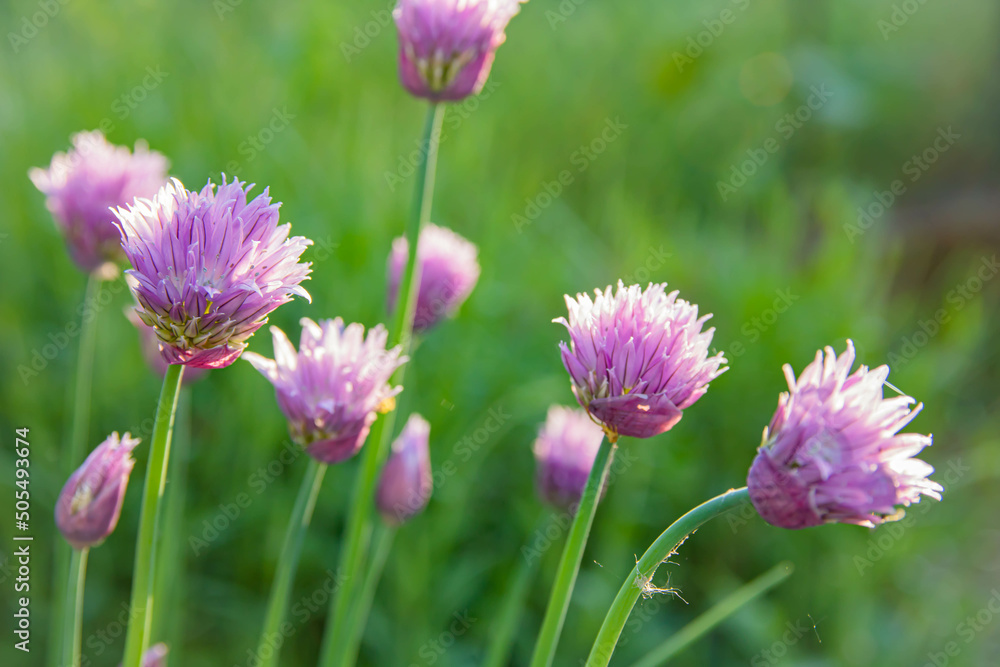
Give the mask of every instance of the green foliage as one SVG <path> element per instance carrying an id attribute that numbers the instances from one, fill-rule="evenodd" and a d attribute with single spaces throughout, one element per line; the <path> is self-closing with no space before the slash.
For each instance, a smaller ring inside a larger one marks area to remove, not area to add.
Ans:
<path id="1" fill-rule="evenodd" d="M 893 362 L 892 383 L 928 405 L 911 428 L 937 435 L 925 456 L 946 488 L 945 501 L 911 507 L 912 521 L 874 530 L 839 525 L 788 533 L 742 515 L 704 527 L 662 571 L 689 604 L 664 596 L 641 602 L 624 634 L 618 664 L 637 659 L 725 594 L 784 559 L 796 564 L 793 577 L 674 660 L 676 665 L 918 665 L 955 640 L 962 664 L 977 664 L 998 653 L 996 618 L 969 638 L 958 625 L 987 606 L 1000 568 L 997 477 L 997 283 L 990 280 L 961 299 L 954 295 L 994 252 L 997 228 L 972 234 L 960 209 L 927 227 L 917 214 L 997 179 L 996 4 L 983 0 L 943 2 L 732 0 L 709 3 L 532 0 L 512 22 L 485 94 L 447 112 L 433 218 L 481 245 L 482 279 L 458 318 L 432 331 L 416 352 L 399 410 L 420 410 L 432 424 L 432 457 L 439 479 L 428 511 L 400 530 L 374 605 L 360 660 L 369 665 L 472 665 L 481 659 L 496 614 L 541 511 L 533 493 L 531 441 L 549 403 L 574 401 L 557 353 L 564 294 L 605 286 L 621 277 L 666 282 L 714 316 L 717 348 L 727 350 L 731 367 L 670 433 L 649 441 L 622 440 L 630 461 L 599 508 L 556 664 L 578 665 L 633 560 L 671 520 L 702 500 L 741 484 L 784 383 L 781 364 L 800 370 L 820 347 L 855 339 L 863 364 Z M 110 141 L 125 145 L 141 137 L 172 160 L 172 172 L 192 188 L 225 172 L 270 188 L 295 232 L 314 239 L 312 301 L 284 305 L 270 319 L 296 339 L 299 317 L 339 317 L 372 325 L 384 319 L 385 257 L 409 210 L 413 180 L 405 175 L 424 111 L 396 82 L 394 29 L 385 23 L 386 3 L 123 2 L 66 3 L 25 43 L 11 41 L 46 3 L 17 0 L 0 8 L 5 37 L 0 53 L 0 285 L 0 402 L 4 443 L 16 427 L 30 427 L 33 451 L 33 652 L 27 661 L 6 639 L 0 646 L 2 664 L 40 664 L 50 616 L 52 504 L 61 486 L 59 458 L 68 436 L 75 338 L 23 382 L 21 372 L 77 315 L 85 280 L 71 263 L 27 172 L 67 146 L 70 133 L 108 123 Z M 281 536 L 306 464 L 304 456 L 268 475 L 288 436 L 269 384 L 242 360 L 191 387 L 188 489 L 177 550 L 185 565 L 175 584 L 182 611 L 162 629 L 176 666 L 244 665 L 256 643 Z M 160 385 L 143 364 L 121 289 L 101 312 L 90 436 L 94 446 L 112 429 L 142 434 Z M 314 665 L 327 604 L 323 587 L 334 567 L 356 460 L 332 469 L 325 480 L 293 595 L 293 636 L 283 650 L 284 665 Z M 118 664 L 124 636 L 111 637 L 128 595 L 146 447 L 142 447 L 121 525 L 90 557 L 83 650 L 95 666 Z M 561 547 L 561 537 L 546 551 L 517 634 L 513 665 L 527 662 Z M 11 447 L 0 456 L 0 551 L 8 559 L 13 549 Z M 904 167 L 950 125 L 962 138 L 913 182 Z M 857 211 L 899 178 L 907 190 L 860 235 Z M 833 94 L 789 135 L 781 119 L 802 109 L 822 84 Z M 253 500 L 214 540 L 205 532 L 243 492 Z M 766 159 L 724 199 L 719 187 L 763 148 Z M 896 4 L 920 8 L 885 37 Z M 482 434 L 490 409 L 508 415 L 497 433 Z M 9 570 L 3 571 L 2 607 L 14 608 Z M 947 316 L 934 336 L 919 334 L 941 308 Z M 609 122 L 626 126 L 602 147 L 598 140 Z M 251 350 L 271 354 L 266 330 L 251 341 Z M 148 67 L 167 75 L 139 94 Z M 688 38 L 709 44 L 687 63 Z M 788 624 L 807 624 L 809 632 L 786 634 Z M 573 178 L 552 196 L 562 170 Z M 210 542 L 195 554 L 189 536 Z M 279 114 L 286 126 L 264 132 Z M 725 8 L 734 20 L 716 27 Z"/>

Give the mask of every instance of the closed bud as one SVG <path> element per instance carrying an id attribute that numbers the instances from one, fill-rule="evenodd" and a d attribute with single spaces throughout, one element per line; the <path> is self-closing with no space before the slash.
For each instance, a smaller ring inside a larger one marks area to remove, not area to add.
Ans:
<path id="1" fill-rule="evenodd" d="M 584 410 L 552 405 L 533 447 L 537 463 L 536 486 L 543 500 L 560 509 L 570 509 L 579 503 L 604 436 L 603 430 Z"/>
<path id="2" fill-rule="evenodd" d="M 385 521 L 393 525 L 401 524 L 422 511 L 429 501 L 433 486 L 429 449 L 429 423 L 418 414 L 414 413 L 410 417 L 399 436 L 393 443 L 391 453 L 382 473 L 376 493 L 376 506 Z"/>
<path id="3" fill-rule="evenodd" d="M 140 440 L 133 438 L 127 431 L 121 439 L 116 431 L 99 445 L 70 477 L 60 493 L 56 506 L 55 517 L 57 527 L 68 542 L 76 549 L 83 549 L 98 545 L 113 532 L 118 522 L 130 473 L 135 463 L 130 454 Z"/>

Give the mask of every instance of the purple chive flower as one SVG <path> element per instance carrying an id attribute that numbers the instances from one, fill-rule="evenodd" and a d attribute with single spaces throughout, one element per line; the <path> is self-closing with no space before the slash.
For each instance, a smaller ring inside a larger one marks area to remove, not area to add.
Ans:
<path id="1" fill-rule="evenodd" d="M 412 95 L 436 101 L 455 101 L 480 92 L 489 74 L 497 48 L 506 40 L 504 30 L 512 17 L 518 13 L 522 0 L 400 0 L 393 12 L 400 44 L 398 63 L 401 82 Z"/>
<path id="2" fill-rule="evenodd" d="M 141 354 L 152 371 L 162 378 L 170 365 L 164 359 L 161 350 L 162 343 L 153 328 L 145 324 L 140 318 L 133 307 L 125 309 L 125 315 L 129 322 L 134 325 L 138 334 Z M 185 370 L 182 382 L 187 385 L 201 378 L 208 370 L 194 367 Z"/>
<path id="3" fill-rule="evenodd" d="M 582 495 L 604 435 L 601 427 L 583 410 L 559 406 L 551 406 L 533 447 L 537 465 L 536 486 L 543 500 L 559 508 L 570 509 L 578 503 Z"/>
<path id="4" fill-rule="evenodd" d="M 418 332 L 429 330 L 445 317 L 451 316 L 467 298 L 477 283 L 480 273 L 477 246 L 449 229 L 428 223 L 421 231 L 418 243 L 417 260 L 420 264 L 421 276 L 413 327 Z M 400 281 L 409 255 L 409 246 L 405 237 L 399 237 L 394 240 L 388 262 L 388 304 L 390 312 L 395 308 Z"/>
<path id="5" fill-rule="evenodd" d="M 122 259 L 120 239 L 112 209 L 132 202 L 135 197 L 149 197 L 155 194 L 167 180 L 166 174 L 169 163 L 163 155 L 149 150 L 145 142 L 136 142 L 134 154 L 127 148 L 110 144 L 100 131 L 78 133 L 72 137 L 73 148 L 67 153 L 55 154 L 48 169 L 35 168 L 30 170 L 29 177 L 38 189 L 47 196 L 46 203 L 67 243 L 72 258 L 85 272 L 91 272 L 106 262 Z"/>
<path id="6" fill-rule="evenodd" d="M 141 440 L 132 438 L 127 431 L 121 439 L 116 431 L 93 450 L 84 462 L 68 479 L 57 500 L 55 514 L 56 525 L 66 540 L 76 549 L 83 549 L 98 545 L 112 533 L 118 522 L 130 473 L 134 465 L 131 452 Z"/>
<path id="7" fill-rule="evenodd" d="M 883 387 L 890 369 L 884 365 L 871 370 L 862 365 L 851 375 L 855 357 L 853 343 L 848 341 L 846 351 L 838 358 L 831 347 L 824 348 L 797 380 L 789 364 L 783 367 L 790 391 L 783 394 L 748 475 L 749 494 L 754 507 L 766 521 L 781 528 L 798 529 L 836 521 L 870 527 L 902 517 L 896 506 L 918 502 L 922 494 L 940 500 L 943 487 L 927 478 L 934 468 L 913 456 L 932 443 L 929 435 L 910 433 L 898 434 L 923 408 L 907 395 L 883 399 Z"/>
<path id="8" fill-rule="evenodd" d="M 248 352 L 244 357 L 275 386 L 278 403 L 289 423 L 290 435 L 316 460 L 330 464 L 348 459 L 360 450 L 378 413 L 391 411 L 401 387 L 390 387 L 389 380 L 395 370 L 407 360 L 398 346 L 386 351 L 387 333 L 382 325 L 375 326 L 365 337 L 364 326 L 355 323 L 345 326 L 340 318 L 317 323 L 304 317 L 298 353 L 281 329 L 272 326 L 275 360 Z"/>
<path id="9" fill-rule="evenodd" d="M 386 522 L 395 525 L 401 524 L 422 511 L 429 501 L 433 486 L 429 446 L 430 425 L 421 415 L 414 413 L 409 418 L 398 438 L 393 443 L 390 455 L 382 471 L 376 493 L 376 507 Z"/>
<path id="10" fill-rule="evenodd" d="M 677 292 L 665 293 L 666 283 L 649 285 L 644 292 L 637 284 L 626 288 L 620 280 L 614 295 L 610 286 L 603 292 L 595 289 L 595 298 L 579 293 L 575 300 L 566 295 L 569 317 L 553 320 L 567 327 L 571 340 L 570 344 L 560 343 L 563 363 L 570 375 L 574 393 L 580 405 L 603 424 L 608 437 L 614 441 L 620 435 L 648 438 L 669 430 L 681 419 L 682 413 L 705 393 L 709 382 L 725 371 L 723 353 L 707 356 L 715 328 L 703 331 L 703 325 L 712 315 L 698 316 L 697 306 L 677 298 Z"/>
<path id="11" fill-rule="evenodd" d="M 181 364 L 201 368 L 222 368 L 234 362 L 245 348 L 251 335 L 267 321 L 267 315 L 296 295 L 310 298 L 300 284 L 310 273 L 310 264 L 298 262 L 302 252 L 312 242 L 302 237 L 289 238 L 290 224 L 278 225 L 278 204 L 272 204 L 267 190 L 248 203 L 246 194 L 252 187 L 235 180 L 228 184 L 224 178 L 217 192 L 211 181 L 199 192 L 188 191 L 176 178 L 162 188 L 152 200 L 139 199 L 127 210 L 117 208 L 123 248 L 133 267 L 127 273 L 131 289 L 139 304 L 136 313 L 159 336 L 161 354 L 168 364 Z"/>

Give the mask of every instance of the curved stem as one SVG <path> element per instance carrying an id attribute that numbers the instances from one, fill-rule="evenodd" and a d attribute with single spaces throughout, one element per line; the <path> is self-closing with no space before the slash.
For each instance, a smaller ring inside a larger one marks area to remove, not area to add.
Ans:
<path id="1" fill-rule="evenodd" d="M 97 335 L 97 311 L 94 307 L 103 282 L 101 275 L 96 271 L 89 274 L 86 285 L 83 306 L 84 313 L 90 313 L 90 318 L 82 317 L 80 329 L 80 344 L 78 356 L 71 429 L 68 453 L 63 458 L 63 471 L 66 478 L 79 466 L 84 457 L 89 426 L 93 369 Z M 62 573 L 66 572 L 71 560 L 71 547 L 63 540 L 57 540 L 55 546 L 56 570 L 54 600 L 65 599 L 67 591 Z M 54 636 L 62 636 L 68 619 L 63 616 L 64 608 L 55 604 Z M 50 660 L 55 667 L 59 664 L 59 651 L 52 651 Z"/>
<path id="2" fill-rule="evenodd" d="M 792 574 L 794 568 L 791 562 L 785 561 L 775 566 L 770 570 L 742 586 L 678 631 L 636 663 L 632 667 L 659 667 L 686 648 L 754 599 L 780 584 Z"/>
<path id="3" fill-rule="evenodd" d="M 82 630 L 82 617 L 86 572 L 89 548 L 79 550 L 73 549 L 70 562 L 68 579 L 67 594 L 65 599 L 62 656 L 62 663 L 63 667 L 79 667 L 81 660 Z"/>
<path id="4" fill-rule="evenodd" d="M 607 665 L 614 651 L 623 628 L 643 588 L 644 583 L 648 585 L 660 564 L 666 560 L 691 533 L 708 521 L 748 501 L 748 489 L 744 488 L 728 491 L 696 507 L 678 519 L 659 536 L 638 561 L 625 580 L 607 614 L 587 660 L 586 667 L 603 667 Z"/>
<path id="5" fill-rule="evenodd" d="M 585 548 L 596 511 L 598 498 L 604 485 L 617 447 L 605 437 L 602 441 L 591 470 L 564 547 L 541 630 L 538 637 L 531 663 L 531 667 L 548 667 L 553 660 Z"/>
<path id="6" fill-rule="evenodd" d="M 153 585 L 155 581 L 156 549 L 159 539 L 162 509 L 161 501 L 165 488 L 174 420 L 184 367 L 180 365 L 169 365 L 166 371 L 155 417 L 153 434 L 146 472 L 132 583 L 130 617 L 126 636 L 125 659 L 122 667 L 140 667 L 141 659 L 148 645 L 153 611 Z"/>
<path id="7" fill-rule="evenodd" d="M 289 597 L 297 568 L 305 535 L 311 520 L 327 465 L 319 462 L 310 457 L 308 467 L 304 477 L 289 521 L 272 585 L 263 628 L 257 653 L 260 667 L 271 667 L 277 664 L 282 641 L 280 627 L 285 616 Z M 266 651 L 267 646 L 272 650 Z"/>
<path id="8" fill-rule="evenodd" d="M 394 413 L 390 412 L 375 423 L 369 436 L 370 444 L 363 449 L 361 464 L 354 490 L 338 572 L 345 577 L 332 600 L 326 624 L 319 665 L 325 667 L 346 665 L 351 621 L 349 612 L 358 587 L 371 531 L 371 512 L 377 473 L 387 454 L 393 429 Z M 409 251 L 407 263 L 400 282 L 395 316 L 390 334 L 390 346 L 401 345 L 404 354 L 409 352 L 420 276 L 416 253 L 421 228 L 430 218 L 444 105 L 432 104 L 429 109 L 425 125 L 413 211 L 406 230 Z M 401 383 L 406 366 L 404 364 L 393 376 L 391 382 L 397 385 Z"/>
<path id="9" fill-rule="evenodd" d="M 377 587 L 394 540 L 397 528 L 383 524 L 376 527 L 374 541 L 375 546 L 372 557 L 358 600 L 351 612 L 351 625 L 349 639 L 350 644 L 347 649 L 347 659 L 350 664 L 355 663 Z"/>

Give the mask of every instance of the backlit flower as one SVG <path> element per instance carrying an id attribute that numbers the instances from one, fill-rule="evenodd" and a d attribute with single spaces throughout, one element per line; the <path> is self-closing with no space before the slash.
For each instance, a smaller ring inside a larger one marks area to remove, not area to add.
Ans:
<path id="1" fill-rule="evenodd" d="M 505 28 L 525 0 L 400 0 L 393 13 L 399 36 L 399 74 L 404 87 L 412 94 L 435 101 L 460 100 L 481 90 L 487 79 L 498 47 L 505 41 Z"/>
<path id="2" fill-rule="evenodd" d="M 271 360 L 255 353 L 247 353 L 244 357 L 274 385 L 279 406 L 287 419 L 293 440 L 304 447 L 313 458 L 325 463 L 336 463 L 351 457 L 360 450 L 379 411 L 389 411 L 401 387 L 390 387 L 389 380 L 395 370 L 406 361 L 398 346 L 386 351 L 387 333 L 382 324 L 372 328 L 366 336 L 363 325 L 355 323 L 345 326 L 340 318 L 316 322 L 303 317 L 300 344 L 297 352 L 283 331 L 272 326 L 275 359 Z"/>
<path id="3" fill-rule="evenodd" d="M 123 247 L 133 267 L 127 273 L 131 290 L 139 304 L 136 312 L 142 321 L 153 328 L 161 343 L 161 353 L 168 364 L 180 364 L 203 368 L 223 368 L 238 359 L 251 335 L 266 322 L 269 313 L 296 295 L 310 298 L 300 284 L 310 273 L 310 264 L 298 262 L 303 251 L 312 242 L 302 237 L 289 238 L 290 224 L 278 225 L 278 204 L 272 204 L 267 190 L 248 203 L 246 187 L 237 180 L 226 184 L 225 177 L 217 192 L 211 181 L 199 192 L 189 191 L 175 178 L 151 200 L 139 199 L 127 209 L 117 209 Z"/>
<path id="4" fill-rule="evenodd" d="M 556 318 L 570 332 L 570 343 L 560 342 L 562 360 L 571 378 L 574 393 L 580 405 L 604 425 L 606 433 L 613 441 L 619 435 L 647 438 L 667 431 L 681 419 L 683 410 L 690 406 L 706 392 L 709 382 L 726 370 L 722 353 L 708 356 L 714 329 L 702 330 L 710 315 L 698 316 L 697 306 L 677 298 L 677 292 L 665 293 L 666 284 L 652 284 L 644 291 L 637 285 L 626 287 L 619 280 L 617 292 L 595 290 L 595 298 L 579 293 L 575 299 L 565 296 L 570 318 Z"/>
<path id="5" fill-rule="evenodd" d="M 856 357 L 851 341 L 839 359 L 830 346 L 821 351 L 797 380 L 789 364 L 783 367 L 790 391 L 783 394 L 747 477 L 750 497 L 759 514 L 772 525 L 794 529 L 835 522 L 872 526 L 902 517 L 897 506 L 918 502 L 922 494 L 940 500 L 943 487 L 927 478 L 934 468 L 914 456 L 932 443 L 929 434 L 897 433 L 917 415 L 923 405 L 910 408 L 915 399 L 905 395 L 883 398 L 883 386 L 890 370 L 885 365 L 869 370 L 865 365 L 850 373 Z"/>

